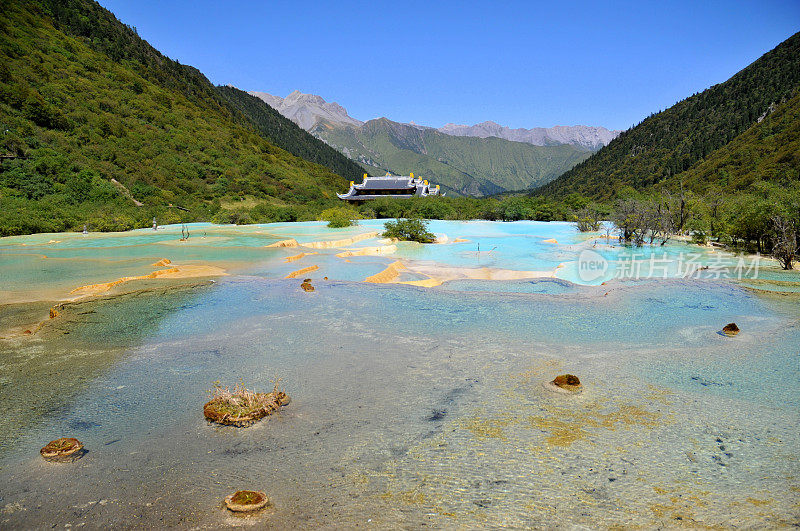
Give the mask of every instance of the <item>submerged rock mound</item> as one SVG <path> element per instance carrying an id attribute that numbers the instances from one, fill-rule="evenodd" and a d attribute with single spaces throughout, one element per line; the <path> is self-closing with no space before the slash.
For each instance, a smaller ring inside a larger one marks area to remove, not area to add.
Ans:
<path id="1" fill-rule="evenodd" d="M 278 390 L 277 385 L 271 393 L 256 393 L 238 385 L 231 391 L 226 387 L 216 385 L 212 393 L 212 399 L 204 405 L 204 416 L 210 421 L 220 424 L 241 427 L 249 426 L 262 418 L 278 411 L 280 407 L 287 405 L 291 401 L 287 394 Z"/>
<path id="2" fill-rule="evenodd" d="M 575 394 L 582 391 L 582 385 L 579 378 L 571 374 L 563 374 L 565 375 L 560 375 L 550 382 L 545 383 L 544 386 L 550 390 L 562 393 Z"/>
<path id="3" fill-rule="evenodd" d="M 307 292 L 311 292 L 316 291 L 314 287 L 311 283 L 311 279 L 306 279 L 305 278 L 301 284 L 301 288 L 305 291 Z"/>
<path id="4" fill-rule="evenodd" d="M 250 512 L 260 510 L 269 504 L 269 500 L 265 493 L 260 491 L 241 490 L 234 493 L 225 498 L 225 505 L 230 511 L 239 512 Z"/>
<path id="5" fill-rule="evenodd" d="M 723 327 L 722 331 L 726 336 L 731 337 L 736 336 L 740 331 L 739 327 L 734 323 L 729 323 Z"/>
<path id="6" fill-rule="evenodd" d="M 77 438 L 65 438 L 63 437 L 50 442 L 40 450 L 40 453 L 45 460 L 56 462 L 71 462 L 76 460 L 83 456 L 84 452 L 84 446 Z"/>

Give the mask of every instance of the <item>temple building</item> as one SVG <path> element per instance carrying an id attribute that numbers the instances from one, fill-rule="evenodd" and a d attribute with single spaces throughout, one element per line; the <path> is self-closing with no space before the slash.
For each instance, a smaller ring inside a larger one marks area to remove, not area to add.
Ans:
<path id="1" fill-rule="evenodd" d="M 336 194 L 341 200 L 354 202 L 376 199 L 384 197 L 397 198 L 424 197 L 439 195 L 439 184 L 434 187 L 425 180 L 415 177 L 413 173 L 408 176 L 397 176 L 388 173 L 383 177 L 371 177 L 364 173 L 363 183 L 356 184 L 351 180 L 349 191 L 344 194 Z"/>

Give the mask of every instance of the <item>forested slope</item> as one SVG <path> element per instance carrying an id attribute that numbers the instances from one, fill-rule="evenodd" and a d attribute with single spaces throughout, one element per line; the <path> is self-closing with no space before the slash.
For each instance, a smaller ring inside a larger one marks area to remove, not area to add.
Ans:
<path id="1" fill-rule="evenodd" d="M 217 90 L 231 106 L 246 116 L 252 123 L 269 141 L 293 154 L 306 160 L 320 164 L 330 169 L 335 173 L 351 180 L 360 180 L 364 170 L 356 163 L 325 143 L 304 130 L 260 99 L 234 87 L 228 86 L 217 86 Z"/>
<path id="2" fill-rule="evenodd" d="M 600 151 L 547 185 L 537 190 L 537 194 L 560 197 L 577 192 L 598 200 L 609 199 L 626 187 L 643 190 L 688 170 L 747 130 L 768 112 L 771 106 L 777 106 L 791 97 L 800 85 L 800 33 L 794 35 L 726 81 L 688 98 L 663 111 L 649 117 L 638 125 L 623 133 Z"/>
<path id="3" fill-rule="evenodd" d="M 347 187 L 347 180 L 324 167 L 298 158 L 269 142 L 253 122 L 238 110 L 197 70 L 164 57 L 99 5 L 87 0 L 5 1 L 0 4 L 0 141 L 0 235 L 76 229 L 88 224 L 94 230 L 126 229 L 147 225 L 154 215 L 161 223 L 196 220 L 227 220 L 237 204 L 265 204 L 258 212 L 263 220 L 308 218 L 325 206 L 336 204 L 335 192 Z M 136 207 L 130 196 L 144 205 Z M 127 194 L 114 180 L 129 190 Z"/>
<path id="4" fill-rule="evenodd" d="M 778 105 L 760 120 L 730 142 L 690 169 L 672 178 L 666 183 L 672 188 L 678 188 L 682 183 L 685 188 L 699 192 L 716 191 L 734 193 L 747 191 L 758 182 L 767 182 L 786 187 L 800 182 L 800 91 L 788 100 Z"/>
<path id="5" fill-rule="evenodd" d="M 444 191 L 461 195 L 478 196 L 492 195 L 506 191 L 523 190 L 550 181 L 590 155 L 590 150 L 569 145 L 540 146 L 493 137 L 485 138 L 448 135 L 431 128 L 424 128 L 380 118 L 369 121 L 359 127 L 319 127 L 312 132 L 352 158 L 360 161 L 375 174 L 385 171 L 402 174 L 413 172 L 443 187 Z"/>

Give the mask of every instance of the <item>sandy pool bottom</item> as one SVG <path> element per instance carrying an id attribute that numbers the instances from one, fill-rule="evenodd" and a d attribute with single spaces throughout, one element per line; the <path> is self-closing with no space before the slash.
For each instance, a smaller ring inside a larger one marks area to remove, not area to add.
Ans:
<path id="1" fill-rule="evenodd" d="M 729 285 L 702 286 L 677 282 L 660 288 L 631 286 L 609 297 L 588 288 L 565 294 L 470 294 L 343 282 L 320 283 L 313 294 L 302 293 L 293 282 L 231 277 L 164 307 L 164 297 L 132 299 L 125 311 L 146 315 L 160 304 L 161 317 L 140 326 L 116 361 L 89 373 L 89 381 L 65 398 L 63 406 L 26 427 L 2 447 L 0 521 L 4 527 L 125 526 L 222 527 L 235 524 L 265 527 L 558 527 L 663 526 L 780 527 L 798 524 L 800 483 L 797 387 L 786 384 L 797 380 L 798 324 L 790 306 L 763 302 L 747 292 Z M 214 380 L 268 389 L 277 375 L 294 401 L 281 414 L 245 430 L 210 426 L 202 418 L 201 407 Z M 275 510 L 249 519 L 234 518 L 220 506 L 224 496 L 240 488 L 256 488 L 269 494 Z M 78 436 L 90 452 L 71 466 L 47 463 L 38 458 L 38 447 L 61 435 Z M 540 385 L 564 371 L 580 375 L 586 389 L 578 396 L 553 395 Z M 730 317 L 742 324 L 742 335 L 729 341 L 715 333 Z M 81 334 L 87 325 L 76 320 L 69 332 L 89 348 L 101 330 Z M 23 374 L 4 382 L 15 390 L 26 386 Z M 97 308 L 99 328 L 113 315 Z"/>

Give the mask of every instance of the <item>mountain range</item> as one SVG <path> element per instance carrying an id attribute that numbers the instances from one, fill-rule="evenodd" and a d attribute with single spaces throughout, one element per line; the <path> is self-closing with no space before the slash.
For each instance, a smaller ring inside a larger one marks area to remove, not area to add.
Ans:
<path id="1" fill-rule="evenodd" d="M 515 129 L 500 125 L 490 120 L 471 126 L 448 123 L 437 130 L 443 133 L 456 136 L 478 137 L 480 138 L 495 137 L 518 142 L 523 142 L 539 146 L 567 144 L 585 148 L 596 151 L 608 144 L 622 132 L 614 131 L 601 127 L 585 126 L 581 125 L 573 126 L 556 126 L 548 128 L 541 127 L 530 129 L 519 128 Z"/>
<path id="2" fill-rule="evenodd" d="M 568 144 L 589 149 L 595 151 L 606 145 L 622 132 L 609 130 L 603 127 L 583 126 L 556 126 L 548 128 L 512 129 L 490 121 L 486 121 L 471 126 L 449 123 L 436 130 L 442 133 L 454 136 L 486 138 L 493 137 L 540 146 Z M 319 95 L 305 94 L 295 90 L 285 98 L 258 91 L 248 91 L 252 95 L 258 97 L 285 116 L 307 131 L 314 131 L 320 126 L 332 126 L 336 127 L 351 126 L 362 126 L 364 122 L 351 117 L 345 108 L 335 102 L 327 102 Z M 407 125 L 422 129 L 432 129 L 412 122 Z"/>
<path id="3" fill-rule="evenodd" d="M 406 174 L 412 172 L 420 174 L 441 185 L 445 191 L 459 195 L 482 196 L 535 187 L 549 182 L 606 144 L 620 133 L 600 127 L 576 126 L 559 126 L 550 128 L 512 129 L 490 122 L 467 126 L 448 124 L 438 129 L 411 123 L 401 123 L 382 118 L 362 122 L 350 116 L 344 107 L 334 102 L 328 102 L 319 96 L 295 91 L 283 98 L 263 92 L 250 91 L 251 95 L 256 96 L 301 127 L 361 164 L 367 173 L 377 175 L 387 172 Z"/>
<path id="4" fill-rule="evenodd" d="M 381 175 L 387 171 L 397 174 L 414 173 L 442 186 L 445 193 L 479 197 L 515 190 L 522 190 L 548 182 L 590 155 L 590 151 L 570 145 L 538 146 L 496 138 L 459 137 L 445 134 L 434 129 L 396 122 L 383 118 L 368 121 L 359 127 L 320 127 L 314 130 L 314 134 L 359 163 L 372 175 Z"/>

